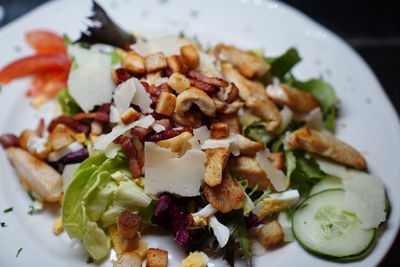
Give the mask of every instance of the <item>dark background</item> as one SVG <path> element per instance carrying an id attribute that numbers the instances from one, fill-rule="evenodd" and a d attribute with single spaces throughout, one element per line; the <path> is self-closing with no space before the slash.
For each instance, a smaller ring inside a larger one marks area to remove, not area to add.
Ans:
<path id="1" fill-rule="evenodd" d="M 349 43 L 366 61 L 377 75 L 387 94 L 394 105 L 398 113 L 400 112 L 400 8 L 392 1 L 385 0 L 377 1 L 368 0 L 364 1 L 340 0 L 333 1 L 320 0 L 283 0 L 283 1 L 297 8 L 318 22 L 336 33 Z M 0 21 L 0 27 L 29 11 L 38 5 L 48 0 L 0 0 L 0 4 L 5 8 L 5 15 L 2 21 Z M 396 242 L 380 266 L 398 266 L 396 254 L 400 252 L 400 237 L 397 236 Z"/>

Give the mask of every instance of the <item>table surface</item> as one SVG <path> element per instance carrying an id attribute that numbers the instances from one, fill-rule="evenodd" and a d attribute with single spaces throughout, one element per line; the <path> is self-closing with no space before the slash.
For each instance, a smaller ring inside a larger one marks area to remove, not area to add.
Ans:
<path id="1" fill-rule="evenodd" d="M 363 1 L 361 6 L 359 1 L 338 0 L 334 1 L 306 0 L 280 0 L 295 7 L 339 35 L 346 41 L 361 55 L 374 71 L 395 107 L 398 113 L 400 113 L 400 80 L 398 74 L 398 66 L 400 58 L 400 16 L 392 1 L 380 1 L 378 5 L 376 1 L 368 0 Z M 4 16 L 0 23 L 0 27 L 12 21 L 40 4 L 49 0 L 0 0 L 0 4 L 4 9 Z M 400 235 L 398 235 L 395 243 L 380 266 L 394 266 L 397 259 L 396 252 L 400 252 Z"/>

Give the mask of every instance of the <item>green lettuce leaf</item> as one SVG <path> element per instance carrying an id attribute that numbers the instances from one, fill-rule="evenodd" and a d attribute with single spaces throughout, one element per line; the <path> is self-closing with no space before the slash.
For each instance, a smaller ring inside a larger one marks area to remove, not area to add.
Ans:
<path id="1" fill-rule="evenodd" d="M 96 260 L 100 259 L 107 255 L 111 248 L 111 241 L 110 237 L 106 235 L 105 231 L 98 226 L 96 222 L 87 222 L 85 232 L 83 239 L 83 243 L 85 247 L 91 256 Z"/>
<path id="2" fill-rule="evenodd" d="M 137 207 L 146 207 L 150 204 L 152 200 L 149 196 L 144 193 L 143 189 L 131 180 L 121 181 L 118 188 L 115 192 L 114 205 L 130 210 L 134 209 Z"/>
<path id="3" fill-rule="evenodd" d="M 79 106 L 75 101 L 70 95 L 67 89 L 63 89 L 57 93 L 56 98 L 60 105 L 62 110 L 62 112 L 64 115 L 71 116 L 76 114 L 82 112 L 81 108 Z"/>
<path id="4" fill-rule="evenodd" d="M 271 66 L 271 72 L 273 76 L 279 78 L 282 82 L 284 79 L 285 75 L 289 73 L 294 66 L 299 62 L 301 61 L 301 58 L 298 53 L 297 49 L 293 48 L 289 48 L 283 55 L 276 57 L 272 58 L 270 57 L 264 58 Z"/>

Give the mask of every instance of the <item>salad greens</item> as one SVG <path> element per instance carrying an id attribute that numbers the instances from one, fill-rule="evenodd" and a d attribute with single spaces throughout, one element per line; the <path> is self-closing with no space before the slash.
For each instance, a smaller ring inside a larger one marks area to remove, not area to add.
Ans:
<path id="1" fill-rule="evenodd" d="M 57 93 L 56 98 L 61 107 L 62 111 L 63 114 L 69 116 L 75 115 L 76 114 L 82 112 L 81 108 L 79 106 L 71 96 L 68 91 L 68 89 L 63 89 Z"/>

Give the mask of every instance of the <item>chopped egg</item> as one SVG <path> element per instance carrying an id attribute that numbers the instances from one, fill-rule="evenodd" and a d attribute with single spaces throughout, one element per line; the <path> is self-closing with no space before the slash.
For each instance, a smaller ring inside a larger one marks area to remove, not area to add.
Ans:
<path id="1" fill-rule="evenodd" d="M 209 220 L 209 224 L 210 226 L 213 230 L 213 232 L 220 246 L 223 247 L 226 245 L 229 239 L 230 233 L 229 228 L 224 225 L 220 223 L 214 215 L 212 215 Z"/>
<path id="2" fill-rule="evenodd" d="M 197 252 L 192 252 L 181 262 L 180 267 L 206 267 L 209 261 L 209 259 L 207 255 L 205 253 L 195 251 Z"/>
<path id="3" fill-rule="evenodd" d="M 194 222 L 193 223 L 194 226 L 204 226 L 208 224 L 209 217 L 215 214 L 218 210 L 214 208 L 211 204 L 208 204 L 199 211 L 191 214 Z"/>
<path id="4" fill-rule="evenodd" d="M 266 198 L 257 204 L 252 211 L 260 220 L 264 219 L 267 216 L 272 214 L 283 210 L 293 206 L 298 202 L 299 198 L 299 192 L 296 190 L 289 190 L 284 192 L 271 194 Z"/>

